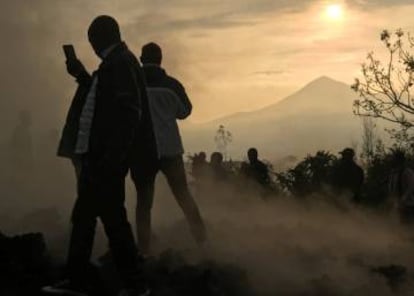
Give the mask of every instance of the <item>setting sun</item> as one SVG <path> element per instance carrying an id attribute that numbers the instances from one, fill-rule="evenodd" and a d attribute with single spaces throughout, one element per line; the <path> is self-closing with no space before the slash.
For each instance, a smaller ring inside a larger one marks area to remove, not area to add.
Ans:
<path id="1" fill-rule="evenodd" d="M 339 20 L 342 18 L 343 14 L 343 10 L 341 5 L 337 4 L 331 4 L 326 7 L 326 11 L 325 12 L 327 17 L 332 20 Z"/>

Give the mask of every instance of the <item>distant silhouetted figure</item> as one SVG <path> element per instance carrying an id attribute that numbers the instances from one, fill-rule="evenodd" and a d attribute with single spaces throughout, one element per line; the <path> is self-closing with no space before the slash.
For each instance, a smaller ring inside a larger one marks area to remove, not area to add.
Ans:
<path id="1" fill-rule="evenodd" d="M 200 153 L 194 155 L 192 159 L 192 174 L 194 178 L 198 181 L 205 178 L 207 174 L 209 165 L 208 166 L 207 160 L 207 156 L 205 152 L 198 152 Z"/>
<path id="2" fill-rule="evenodd" d="M 122 295 L 149 295 L 148 290 L 143 280 L 138 264 L 138 253 L 124 205 L 125 195 L 124 183 L 130 162 L 130 157 L 136 143 L 141 105 L 146 96 L 144 80 L 141 74 L 139 62 L 122 41 L 118 24 L 111 16 L 99 16 L 91 24 L 88 31 L 89 40 L 95 52 L 102 60 L 98 69 L 91 76 L 78 59 L 67 60 L 67 69 L 70 75 L 74 76 L 79 85 L 68 114 L 59 149 L 59 156 L 80 159 L 80 171 L 78 189 L 78 197 L 72 213 L 72 227 L 67 265 L 68 279 L 53 286 L 44 288 L 44 292 L 86 296 L 90 287 L 87 278 L 98 216 L 102 222 L 109 241 L 112 256 L 125 288 Z"/>
<path id="3" fill-rule="evenodd" d="M 351 148 L 346 148 L 340 152 L 342 156 L 338 163 L 334 168 L 333 175 L 333 181 L 334 189 L 337 193 L 351 195 L 352 200 L 355 202 L 359 202 L 361 199 L 361 192 L 362 186 L 364 182 L 364 173 L 362 168 L 355 163 L 355 151 Z"/>
<path id="4" fill-rule="evenodd" d="M 258 150 L 255 148 L 250 148 L 248 151 L 247 156 L 248 154 L 249 163 L 247 163 L 243 164 L 242 170 L 246 176 L 247 177 L 251 180 L 253 180 L 257 183 L 265 187 L 269 186 L 270 182 L 269 171 L 268 167 L 263 162 L 259 160 L 258 155 Z"/>
<path id="5" fill-rule="evenodd" d="M 32 137 L 32 133 L 31 129 L 32 121 L 31 114 L 27 111 L 21 111 L 19 115 L 18 122 L 12 133 L 11 144 L 11 159 L 15 168 L 19 171 L 29 170 L 33 168 L 34 162 L 34 157 Z"/>
<path id="6" fill-rule="evenodd" d="M 414 170 L 407 166 L 406 161 L 405 153 L 402 151 L 395 151 L 392 160 L 392 170 L 390 174 L 389 181 L 389 191 L 390 195 L 396 198 L 400 215 L 401 222 L 405 224 L 410 224 L 414 223 Z"/>
<path id="7" fill-rule="evenodd" d="M 160 170 L 164 174 L 175 198 L 185 215 L 189 223 L 191 231 L 197 242 L 202 243 L 206 238 L 206 230 L 198 208 L 189 189 L 184 165 L 183 156 L 184 151 L 176 119 L 185 119 L 191 114 L 192 105 L 181 83 L 167 74 L 161 66 L 162 58 L 161 48 L 156 43 L 150 43 L 143 46 L 141 58 L 145 76 L 148 86 L 148 95 L 150 123 L 145 129 L 153 131 L 155 139 L 155 149 L 149 146 L 143 151 L 137 151 L 137 165 L 131 168 L 131 175 L 137 189 L 137 207 L 136 212 L 137 234 L 140 248 L 146 253 L 150 252 L 151 229 L 151 211 L 153 203 L 155 178 Z"/>
<path id="8" fill-rule="evenodd" d="M 223 158 L 224 160 L 223 154 L 219 152 L 213 152 L 210 158 L 210 166 L 212 174 L 213 180 L 216 181 L 226 181 L 228 177 L 228 175 L 223 163 Z"/>

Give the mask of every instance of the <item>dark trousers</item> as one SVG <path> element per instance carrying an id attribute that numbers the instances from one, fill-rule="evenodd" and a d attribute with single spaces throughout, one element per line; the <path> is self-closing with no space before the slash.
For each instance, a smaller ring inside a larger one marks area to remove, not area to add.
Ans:
<path id="1" fill-rule="evenodd" d="M 151 232 L 151 212 L 154 196 L 154 190 L 156 175 L 160 171 L 164 174 L 175 198 L 182 210 L 190 226 L 190 230 L 198 243 L 203 243 L 206 238 L 206 231 L 204 223 L 199 210 L 191 193 L 188 186 L 183 159 L 181 155 L 173 157 L 157 159 L 146 158 L 142 160 L 135 166 L 131 170 L 131 176 L 137 189 L 137 203 L 136 214 L 137 234 L 139 246 L 144 253 L 148 253 L 150 248 Z"/>
<path id="2" fill-rule="evenodd" d="M 121 169 L 115 173 L 105 173 L 101 170 L 93 169 L 87 160 L 82 160 L 82 166 L 78 181 L 78 197 L 75 204 L 72 215 L 72 222 L 73 226 L 70 241 L 69 252 L 67 262 L 67 269 L 69 278 L 74 281 L 83 282 L 86 277 L 93 246 L 96 226 L 98 216 L 101 220 L 108 238 L 111 252 L 118 270 L 127 287 L 133 288 L 142 283 L 138 266 L 138 254 L 130 225 L 128 221 L 124 204 L 125 198 L 125 192 L 124 185 L 127 169 Z"/>

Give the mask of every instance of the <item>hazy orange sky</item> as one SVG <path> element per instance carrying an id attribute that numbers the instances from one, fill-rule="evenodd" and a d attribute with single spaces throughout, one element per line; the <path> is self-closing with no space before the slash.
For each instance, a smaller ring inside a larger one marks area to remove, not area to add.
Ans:
<path id="1" fill-rule="evenodd" d="M 79 56 L 92 70 L 98 63 L 87 42 L 86 31 L 91 19 L 100 14 L 110 14 L 119 20 L 125 40 L 137 54 L 144 43 L 150 41 L 158 42 L 164 49 L 166 70 L 171 74 L 182 80 L 195 106 L 191 121 L 206 121 L 228 114 L 256 109 L 278 101 L 313 79 L 325 75 L 350 84 L 359 72 L 359 67 L 369 51 L 380 48 L 379 33 L 386 28 L 393 30 L 401 27 L 414 33 L 414 1 L 358 0 L 296 0 L 152 0 L 148 1 L 136 0 L 17 0 L 2 3 L 1 21 L 8 29 L 7 34 L 14 40 L 1 59 L 3 67 L 12 67 L 10 59 L 20 67 L 26 68 L 25 63 L 30 63 L 31 77 L 48 74 L 47 83 L 39 82 L 44 87 L 53 87 L 54 101 L 62 101 L 57 114 L 65 113 L 74 84 L 65 73 L 61 44 L 73 42 Z M 3 84 L 9 93 L 19 93 L 14 87 L 3 80 Z M 24 57 L 31 48 L 36 54 Z M 19 58 L 15 52 L 16 47 L 20 49 Z M 37 75 L 36 69 L 46 69 Z"/>

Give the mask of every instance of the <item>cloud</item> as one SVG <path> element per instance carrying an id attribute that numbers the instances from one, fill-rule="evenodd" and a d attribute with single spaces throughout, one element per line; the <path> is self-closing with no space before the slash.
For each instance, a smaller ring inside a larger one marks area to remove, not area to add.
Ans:
<path id="1" fill-rule="evenodd" d="M 263 20 L 263 16 L 279 13 L 301 13 L 314 5 L 322 2 L 318 0 L 309 1 L 303 0 L 294 1 L 288 0 L 273 1 L 275 0 L 263 0 L 237 1 L 239 0 L 207 1 L 175 0 L 161 3 L 160 0 L 156 0 L 149 4 L 137 5 L 136 11 L 146 11 L 137 16 L 131 22 L 136 25 L 145 25 L 151 28 L 165 31 L 202 29 L 206 30 L 215 29 L 222 29 L 233 27 L 254 25 Z M 379 0 L 365 1 L 367 0 L 345 0 L 350 7 L 377 9 L 385 7 L 389 7 L 412 4 L 411 0 L 399 0 L 395 1 Z"/>
<path id="2" fill-rule="evenodd" d="M 145 27 L 146 31 L 151 30 L 155 30 L 159 33 L 168 33 L 179 30 L 181 31 L 192 30 L 190 31 L 198 30 L 221 29 L 235 27 L 250 26 L 254 25 L 258 22 L 246 18 L 242 18 L 235 16 L 231 13 L 222 13 L 205 15 L 194 17 L 188 17 L 187 15 L 179 16 L 172 16 L 168 14 L 159 13 L 157 14 L 151 14 L 147 13 L 137 17 L 135 21 L 129 24 L 128 27 Z"/>
<path id="3" fill-rule="evenodd" d="M 287 72 L 283 70 L 266 70 L 264 71 L 258 71 L 251 73 L 254 75 L 258 75 L 262 76 L 262 75 L 266 76 L 270 76 L 283 74 Z"/>
<path id="4" fill-rule="evenodd" d="M 171 20 L 165 23 L 166 26 L 170 28 L 182 29 L 186 29 L 190 28 L 195 29 L 200 28 L 209 29 L 213 29 L 231 27 L 237 26 L 237 27 L 249 25 L 254 25 L 256 22 L 246 20 L 238 19 L 234 17 L 230 14 L 226 13 L 227 14 L 219 14 L 211 16 L 202 17 L 195 19 Z"/>
<path id="5" fill-rule="evenodd" d="M 253 25 L 261 21 L 261 16 L 277 12 L 296 12 L 303 11 L 312 4 L 312 1 L 307 1 L 303 0 L 297 1 L 284 0 L 280 1 L 268 0 L 244 1 L 229 0 L 219 1 L 201 1 L 177 0 L 175 1 L 169 1 L 158 6 L 158 1 L 148 6 L 144 13 L 137 16 L 132 20 L 130 25 L 146 25 L 154 29 L 160 29 L 164 31 L 168 31 L 192 29 L 223 29 L 231 27 L 248 26 Z"/>
<path id="6" fill-rule="evenodd" d="M 413 2 L 410 0 L 359 0 L 347 0 L 348 4 L 357 6 L 362 7 L 381 8 L 386 7 L 390 7 L 404 5 L 413 5 Z"/>
<path id="7" fill-rule="evenodd" d="M 47 124 L 60 127 L 75 85 L 72 79 L 66 75 L 61 47 L 65 43 L 74 43 L 77 51 L 89 68 L 93 69 L 99 61 L 90 49 L 86 37 L 86 30 L 91 20 L 98 14 L 111 14 L 119 20 L 125 40 L 137 54 L 141 45 L 151 40 L 159 42 L 166 52 L 165 66 L 170 73 L 183 80 L 196 105 L 194 116 L 201 120 L 214 116 L 219 112 L 230 113 L 258 107 L 274 102 L 273 92 L 288 84 L 290 89 L 323 74 L 330 75 L 341 75 L 339 79 L 347 81 L 346 75 L 353 72 L 353 68 L 377 42 L 378 33 L 385 27 L 392 28 L 410 24 L 411 14 L 404 6 L 412 1 L 379 1 L 345 0 L 352 10 L 362 13 L 364 17 L 355 22 L 346 24 L 342 30 L 348 32 L 324 36 L 331 26 L 314 22 L 322 1 L 260 0 L 169 0 L 120 0 L 116 1 L 80 0 L 3 1 L 0 5 L 0 33 L 6 41 L 2 43 L 1 68 L 5 69 L 0 77 L 0 86 L 3 98 L 0 102 L 0 122 L 4 127 L 13 120 L 14 114 L 23 108 L 30 109 L 35 115 L 34 122 L 49 120 Z M 339 59 L 348 63 L 340 68 L 330 66 Z M 395 17 L 391 18 L 386 7 L 393 7 Z M 44 117 L 46 109 L 55 111 Z M 283 91 L 276 96 L 288 95 Z M 263 93 L 260 97 L 250 94 Z"/>

